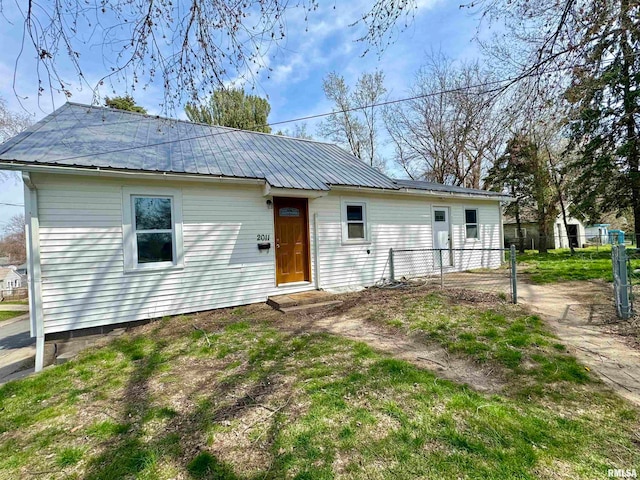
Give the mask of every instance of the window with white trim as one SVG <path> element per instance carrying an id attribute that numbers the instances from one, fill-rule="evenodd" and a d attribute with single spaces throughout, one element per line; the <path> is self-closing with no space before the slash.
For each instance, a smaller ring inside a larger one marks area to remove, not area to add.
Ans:
<path id="1" fill-rule="evenodd" d="M 466 239 L 479 239 L 478 209 L 465 209 L 465 225 Z"/>
<path id="2" fill-rule="evenodd" d="M 343 240 L 346 242 L 365 242 L 368 240 L 366 202 L 357 202 L 347 201 L 343 203 L 343 210 L 342 214 L 343 218 Z"/>
<path id="3" fill-rule="evenodd" d="M 179 190 L 175 189 L 141 187 L 138 189 L 126 186 L 123 190 L 124 210 L 123 225 L 125 270 L 129 271 L 183 267 L 182 238 L 181 197 Z"/>
<path id="4" fill-rule="evenodd" d="M 519 239 L 518 233 L 518 229 L 516 226 L 514 229 L 514 237 L 515 239 Z M 526 238 L 527 235 L 526 228 L 521 228 L 522 232 L 523 238 Z"/>
<path id="5" fill-rule="evenodd" d="M 149 263 L 174 262 L 174 253 L 175 235 L 172 218 L 172 199 L 168 197 L 134 196 L 132 200 L 137 260 L 137 264 Z"/>

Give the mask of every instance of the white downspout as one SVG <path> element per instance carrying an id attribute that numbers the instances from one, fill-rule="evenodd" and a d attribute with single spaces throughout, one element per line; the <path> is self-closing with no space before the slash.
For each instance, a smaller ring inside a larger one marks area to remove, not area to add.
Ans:
<path id="1" fill-rule="evenodd" d="M 44 366 L 44 347 L 45 341 L 42 302 L 42 292 L 40 258 L 38 203 L 38 192 L 28 172 L 23 172 L 22 176 L 25 187 L 24 192 L 26 219 L 25 225 L 26 231 L 29 296 L 30 326 L 31 337 L 36 337 L 35 371 L 40 372 Z"/>
<path id="2" fill-rule="evenodd" d="M 319 249 L 318 234 L 318 213 L 314 213 L 314 256 L 315 270 L 314 268 L 316 289 L 321 290 L 320 277 Z"/>

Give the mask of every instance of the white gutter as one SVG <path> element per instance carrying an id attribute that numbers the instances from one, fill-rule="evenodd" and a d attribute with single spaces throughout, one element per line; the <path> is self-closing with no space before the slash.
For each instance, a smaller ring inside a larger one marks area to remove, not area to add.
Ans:
<path id="1" fill-rule="evenodd" d="M 451 192 L 435 190 L 427 190 L 404 188 L 404 187 L 397 190 L 393 189 L 381 189 L 369 187 L 346 186 L 336 185 L 331 185 L 331 190 L 338 191 L 375 193 L 382 194 L 387 194 L 437 197 L 440 199 L 445 200 L 450 198 L 455 199 L 474 199 L 479 200 L 508 202 L 512 201 L 512 197 L 500 195 L 488 195 L 469 193 Z"/>
<path id="2" fill-rule="evenodd" d="M 271 186 L 266 180 L 263 189 L 263 197 L 272 196 L 291 197 L 315 199 L 326 196 L 328 195 L 328 191 L 322 190 L 300 189 L 276 187 Z"/>
<path id="3" fill-rule="evenodd" d="M 36 337 L 35 371 L 40 372 L 44 366 L 44 346 L 45 340 L 42 301 L 42 289 L 40 255 L 38 201 L 38 192 L 28 172 L 23 172 L 24 193 L 26 220 L 25 224 L 26 230 L 26 238 L 29 294 L 30 328 L 31 337 Z"/>
<path id="4" fill-rule="evenodd" d="M 172 180 L 202 182 L 210 182 L 236 184 L 265 185 L 265 180 L 261 179 L 230 177 L 199 174 L 133 171 L 106 169 L 98 167 L 75 167 L 44 165 L 40 165 L 31 163 L 24 163 L 0 161 L 0 165 L 1 169 L 35 173 L 40 172 L 45 173 L 68 174 L 90 176 L 95 176 L 117 178 L 130 178 L 154 180 Z"/>

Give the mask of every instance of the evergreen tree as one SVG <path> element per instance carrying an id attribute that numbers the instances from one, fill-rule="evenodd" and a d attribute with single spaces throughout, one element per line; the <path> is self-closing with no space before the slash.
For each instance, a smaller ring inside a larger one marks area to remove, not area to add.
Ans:
<path id="1" fill-rule="evenodd" d="M 557 196 L 553 186 L 548 158 L 543 155 L 540 143 L 535 141 L 533 135 L 518 133 L 509 140 L 504 154 L 497 160 L 488 173 L 484 183 L 492 189 L 505 192 L 513 197 L 514 201 L 507 206 L 505 212 L 515 218 L 519 241 L 518 247 L 520 252 L 524 252 L 524 237 L 521 225 L 521 215 L 526 210 L 532 210 L 536 212 L 539 236 L 539 250 L 543 253 L 547 252 L 554 222 L 557 215 Z"/>
<path id="2" fill-rule="evenodd" d="M 104 105 L 109 108 L 120 110 L 130 111 L 145 114 L 148 112 L 144 107 L 137 105 L 133 97 L 129 95 L 124 95 L 126 96 L 105 97 Z"/>
<path id="3" fill-rule="evenodd" d="M 640 117 L 640 58 L 637 54 L 640 49 L 640 7 L 636 0 L 599 0 L 589 5 L 592 21 L 589 32 L 589 45 L 584 65 L 574 70 L 572 84 L 565 95 L 573 107 L 571 122 L 571 146 L 578 154 L 577 159 L 572 165 L 577 178 L 574 189 L 574 203 L 594 221 L 604 212 L 613 211 L 620 213 L 632 208 L 636 233 L 640 231 L 640 165 L 638 137 L 638 121 Z"/>
<path id="4" fill-rule="evenodd" d="M 270 104 L 266 99 L 253 95 L 248 95 L 241 89 L 221 89 L 214 92 L 206 105 L 186 104 L 185 112 L 190 121 L 224 126 L 246 130 L 270 133 L 271 129 L 268 123 L 268 116 L 270 112 Z"/>
<path id="5" fill-rule="evenodd" d="M 532 207 L 531 176 L 529 172 L 530 157 L 535 154 L 535 146 L 522 135 L 516 134 L 509 141 L 503 155 L 497 159 L 485 179 L 485 185 L 493 190 L 502 191 L 513 197 L 514 201 L 508 204 L 505 209 L 505 213 L 515 218 L 518 240 L 518 248 L 521 253 L 525 251 L 524 234 L 521 223 L 521 215 L 523 210 Z"/>

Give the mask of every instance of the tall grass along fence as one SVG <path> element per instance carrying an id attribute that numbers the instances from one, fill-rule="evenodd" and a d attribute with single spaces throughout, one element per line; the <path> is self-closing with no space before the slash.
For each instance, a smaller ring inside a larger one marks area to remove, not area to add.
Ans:
<path id="1" fill-rule="evenodd" d="M 390 281 L 391 285 L 409 282 L 438 286 L 443 289 L 466 289 L 479 291 L 497 295 L 512 302 L 517 304 L 517 286 L 516 249 L 514 245 L 510 249 L 498 248 L 466 248 L 444 249 L 389 249 L 389 261 Z"/>
<path id="2" fill-rule="evenodd" d="M 611 252 L 612 258 L 613 279 L 614 293 L 614 299 L 618 316 L 623 319 L 628 319 L 638 314 L 638 307 L 635 301 L 640 290 L 640 249 L 634 248 L 628 248 L 624 245 L 614 245 Z"/>

